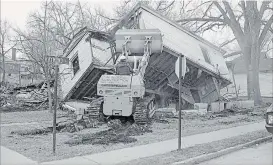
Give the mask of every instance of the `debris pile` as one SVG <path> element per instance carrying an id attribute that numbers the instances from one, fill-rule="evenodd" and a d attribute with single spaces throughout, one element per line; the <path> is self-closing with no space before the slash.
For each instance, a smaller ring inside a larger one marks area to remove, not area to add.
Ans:
<path id="1" fill-rule="evenodd" d="M 45 107 L 47 104 L 44 103 L 48 102 L 48 92 L 44 88 L 40 88 L 36 87 L 37 88 L 32 88 L 20 89 L 17 91 L 16 98 L 22 105 L 30 107 L 34 107 L 41 108 L 43 106 Z"/>
<path id="2" fill-rule="evenodd" d="M 86 128 L 96 128 L 101 124 L 98 120 L 89 118 L 84 116 L 82 119 L 78 120 L 74 118 L 75 119 L 69 119 L 65 121 L 60 121 L 62 122 L 57 123 L 57 130 L 60 130 L 60 132 L 69 132 L 71 133 L 80 131 Z"/>
<path id="3" fill-rule="evenodd" d="M 23 136 L 30 135 L 46 134 L 52 132 L 52 129 L 50 128 L 37 128 L 33 129 L 28 129 L 20 130 L 12 131 L 11 134 L 15 134 Z"/>
<path id="4" fill-rule="evenodd" d="M 71 133 L 80 131 L 86 128 L 94 128 L 98 127 L 101 123 L 96 120 L 85 118 L 80 119 L 82 120 L 77 120 L 75 114 L 69 114 L 57 119 L 56 127 L 56 131 L 59 132 L 67 132 Z M 11 134 L 15 134 L 23 136 L 26 135 L 36 135 L 43 134 L 52 133 L 53 127 L 52 125 L 49 126 L 37 128 L 30 128 L 22 129 L 11 132 Z"/>
<path id="5" fill-rule="evenodd" d="M 10 86 L 6 85 L 7 86 L 1 86 L 0 84 L 0 107 L 7 107 L 12 105 L 11 103 L 12 97 L 11 97 L 13 93 L 13 92 Z"/>
<path id="6" fill-rule="evenodd" d="M 85 144 L 99 144 L 108 145 L 112 143 L 131 143 L 136 141 L 138 140 L 133 137 L 130 136 L 136 136 L 141 135 L 145 133 L 149 133 L 153 131 L 149 128 L 149 125 L 142 125 L 132 124 L 128 122 L 124 124 L 120 121 L 120 120 L 116 119 L 109 122 L 108 125 L 110 128 L 106 130 L 91 134 L 91 133 L 87 134 L 79 135 L 73 138 L 66 142 L 66 144 L 72 145 Z"/>
<path id="7" fill-rule="evenodd" d="M 27 111 L 43 109 L 47 109 L 48 103 L 47 105 L 48 99 L 48 93 L 46 89 L 45 91 L 45 84 L 41 84 L 35 85 L 31 85 L 23 87 L 10 88 L 5 86 L 1 86 L 0 89 L 0 110 L 3 111 L 7 112 L 22 111 Z"/>

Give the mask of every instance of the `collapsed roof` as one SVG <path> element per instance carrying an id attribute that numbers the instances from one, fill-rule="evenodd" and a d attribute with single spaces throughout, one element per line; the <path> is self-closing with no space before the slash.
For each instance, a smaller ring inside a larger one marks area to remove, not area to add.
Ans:
<path id="1" fill-rule="evenodd" d="M 163 42 L 164 48 L 162 53 L 156 53 L 151 55 L 145 74 L 145 78 L 146 92 L 153 93 L 170 97 L 178 96 L 178 77 L 175 73 L 175 64 L 179 56 L 182 54 L 186 57 L 188 70 L 182 82 L 183 96 L 182 94 L 183 99 L 192 104 L 196 102 L 210 102 L 219 98 L 217 89 L 224 87 L 231 83 L 229 73 L 223 55 L 226 52 L 195 34 L 189 32 L 176 23 L 162 16 L 155 11 L 145 6 L 138 4 L 110 31 L 110 34 L 85 28 L 75 35 L 74 39 L 70 42 L 68 46 L 64 51 L 66 57 L 70 52 L 83 38 L 89 32 L 90 37 L 108 42 L 113 46 L 113 37 L 117 30 L 124 27 L 130 29 L 154 29 L 156 28 L 160 30 L 163 35 Z M 88 68 L 83 76 L 78 81 L 77 85 L 73 88 L 69 98 L 77 99 L 81 99 L 87 95 L 90 97 L 96 95 L 96 85 L 99 77 L 91 76 L 95 74 L 100 75 L 106 72 L 99 74 L 94 73 L 98 72 L 106 67 L 107 61 L 103 61 L 95 58 L 93 68 L 95 67 L 98 69 L 94 70 Z M 113 63 L 118 57 L 117 53 L 112 52 Z M 93 92 L 88 94 L 86 89 Z M 108 69 L 113 66 L 108 65 Z"/>

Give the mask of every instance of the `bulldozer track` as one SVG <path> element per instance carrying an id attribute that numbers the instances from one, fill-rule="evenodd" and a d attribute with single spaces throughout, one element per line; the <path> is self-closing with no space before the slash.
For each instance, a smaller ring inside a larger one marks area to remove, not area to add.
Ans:
<path id="1" fill-rule="evenodd" d="M 103 111 L 103 102 L 102 98 L 98 98 L 100 99 L 97 99 L 91 102 L 89 107 L 87 109 L 88 116 L 93 119 L 102 120 L 103 120 L 104 116 Z"/>
<path id="2" fill-rule="evenodd" d="M 153 105 L 151 108 L 150 104 L 151 106 L 154 102 L 154 97 L 149 96 L 149 97 L 140 98 L 136 99 L 136 104 L 135 111 L 133 115 L 134 120 L 136 124 L 144 125 L 145 124 L 149 124 L 151 120 L 150 111 L 154 110 L 153 109 Z"/>
<path id="3" fill-rule="evenodd" d="M 149 124 L 151 120 L 151 114 L 153 114 L 152 112 L 154 109 L 154 101 L 155 97 L 153 96 L 147 96 L 143 98 L 137 98 L 135 99 L 135 103 L 133 117 L 135 123 L 140 125 Z M 90 106 L 87 109 L 87 111 L 89 118 L 94 119 L 96 119 L 100 121 L 104 121 L 105 115 L 104 117 L 103 110 L 103 100 L 98 99 L 91 102 Z"/>

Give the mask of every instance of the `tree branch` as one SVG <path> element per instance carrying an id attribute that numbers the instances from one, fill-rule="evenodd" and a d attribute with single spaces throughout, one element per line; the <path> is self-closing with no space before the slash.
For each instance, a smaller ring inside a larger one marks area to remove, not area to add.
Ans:
<path id="1" fill-rule="evenodd" d="M 211 17 L 213 18 L 190 18 L 182 19 L 175 21 L 179 23 L 180 22 L 189 22 L 193 21 L 208 22 L 224 22 L 224 20 L 216 17 Z"/>
<path id="2" fill-rule="evenodd" d="M 221 48 L 229 44 L 230 43 L 231 43 L 237 39 L 235 38 L 232 39 L 224 42 L 220 45 L 220 49 Z"/>
<path id="3" fill-rule="evenodd" d="M 262 31 L 260 36 L 259 37 L 259 45 L 261 46 L 262 43 L 265 38 L 266 35 L 268 30 L 270 29 L 273 22 L 273 14 L 268 20 Z"/>
<path id="4" fill-rule="evenodd" d="M 260 20 L 263 16 L 265 11 L 268 9 L 268 5 L 269 5 L 271 1 L 263 1 L 260 8 L 259 15 Z"/>
<path id="5" fill-rule="evenodd" d="M 164 11 L 168 9 L 170 7 L 175 3 L 175 0 L 173 0 L 171 3 L 163 8 L 160 8 L 158 9 L 159 11 L 164 10 Z"/>
<path id="6" fill-rule="evenodd" d="M 231 27 L 237 28 L 235 29 L 239 34 L 239 35 L 243 36 L 243 32 L 239 23 L 239 21 L 238 23 L 232 9 L 231 8 L 228 2 L 227 1 L 223 1 L 223 3 L 228 14 L 231 22 L 233 25 Z"/>
<path id="7" fill-rule="evenodd" d="M 224 19 L 228 25 L 229 23 L 230 25 L 231 20 L 229 18 L 226 13 L 217 1 L 212 2 L 214 3 L 214 4 L 218 9 L 221 13 L 224 18 Z"/>
<path id="8" fill-rule="evenodd" d="M 230 57 L 241 54 L 243 52 L 241 51 L 235 51 L 237 52 L 233 52 L 225 55 L 222 57 L 226 58 Z"/>

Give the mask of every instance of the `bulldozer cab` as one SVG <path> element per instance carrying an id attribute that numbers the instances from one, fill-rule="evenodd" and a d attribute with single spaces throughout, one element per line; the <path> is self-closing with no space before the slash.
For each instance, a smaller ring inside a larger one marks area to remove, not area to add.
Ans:
<path id="1" fill-rule="evenodd" d="M 129 75 L 133 74 L 132 64 L 131 66 L 130 63 L 131 62 L 125 61 L 119 61 L 116 65 L 116 74 L 119 75 Z"/>

